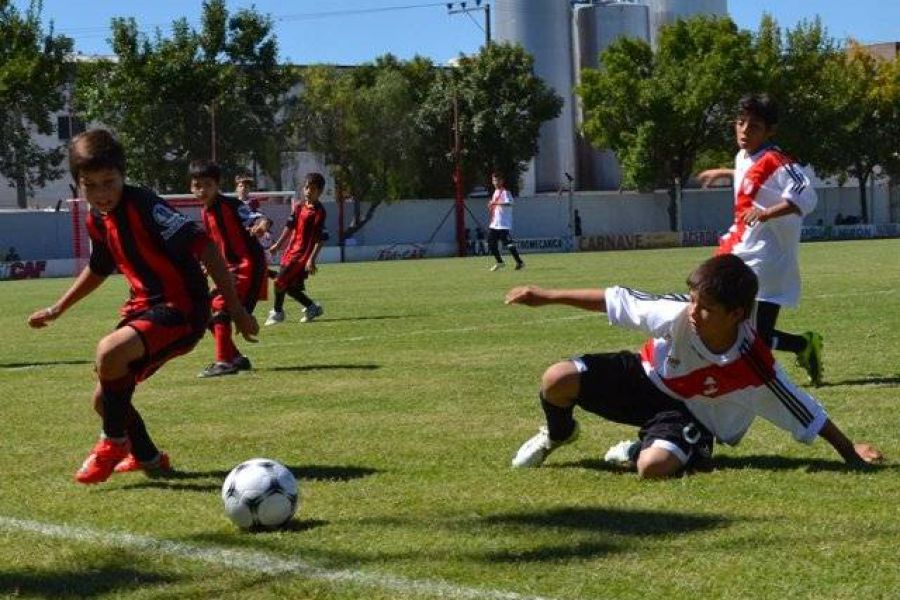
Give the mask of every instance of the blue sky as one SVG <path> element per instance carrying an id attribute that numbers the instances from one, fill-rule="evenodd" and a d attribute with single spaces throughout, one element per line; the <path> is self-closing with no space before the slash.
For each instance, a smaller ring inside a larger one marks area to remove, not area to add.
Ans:
<path id="1" fill-rule="evenodd" d="M 426 0 L 227 0 L 231 10 L 252 5 L 275 20 L 282 60 L 301 64 L 316 63 L 358 64 L 389 52 L 404 59 L 420 54 L 442 64 L 460 53 L 475 52 L 483 41 L 483 13 L 448 15 L 446 3 Z M 740 27 L 756 30 L 763 12 L 771 13 L 783 27 L 820 16 L 831 36 L 840 39 L 852 37 L 866 43 L 900 40 L 900 0 L 728 0 L 729 12 Z M 151 33 L 159 26 L 167 36 L 171 21 L 182 16 L 198 27 L 202 3 L 198 0 L 43 0 L 45 21 L 53 20 L 57 31 L 74 38 L 76 50 L 89 54 L 108 54 L 109 19 L 116 16 L 133 16 L 142 30 Z M 21 9 L 28 5 L 28 0 L 12 0 Z"/>

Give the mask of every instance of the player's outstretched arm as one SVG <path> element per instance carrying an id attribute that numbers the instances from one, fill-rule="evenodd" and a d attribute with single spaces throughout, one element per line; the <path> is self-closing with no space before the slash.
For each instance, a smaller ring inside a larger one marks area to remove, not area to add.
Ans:
<path id="1" fill-rule="evenodd" d="M 236 328 L 247 341 L 254 343 L 258 341 L 255 336 L 259 333 L 259 325 L 255 318 L 245 310 L 237 294 L 232 277 L 217 247 L 210 240 L 201 252 L 200 259 L 225 301 L 227 309 L 235 324 Z"/>
<path id="2" fill-rule="evenodd" d="M 735 170 L 727 168 L 715 168 L 711 169 L 705 170 L 698 174 L 698 179 L 702 187 L 706 188 L 718 181 L 733 179 Z"/>
<path id="3" fill-rule="evenodd" d="M 855 466 L 863 466 L 873 464 L 880 464 L 884 459 L 882 453 L 873 445 L 865 442 L 853 443 L 829 418 L 818 434 L 824 439 L 839 453 L 848 465 Z"/>
<path id="4" fill-rule="evenodd" d="M 73 305 L 94 291 L 105 281 L 106 277 L 95 274 L 88 265 L 81 272 L 70 287 L 57 302 L 48 307 L 40 309 L 31 314 L 28 319 L 28 325 L 33 328 L 43 328 L 60 316 Z"/>
<path id="5" fill-rule="evenodd" d="M 549 304 L 564 304 L 587 310 L 606 312 L 605 290 L 601 288 L 581 289 L 546 289 L 535 286 L 521 286 L 512 289 L 505 295 L 505 304 L 523 304 L 529 306 L 541 306 Z"/>

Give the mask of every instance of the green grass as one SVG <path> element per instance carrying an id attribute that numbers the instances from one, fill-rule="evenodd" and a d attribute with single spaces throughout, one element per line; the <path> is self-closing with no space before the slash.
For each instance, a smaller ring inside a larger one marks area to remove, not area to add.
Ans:
<path id="1" fill-rule="evenodd" d="M 526 271 L 489 273 L 486 259 L 456 259 L 324 266 L 308 287 L 327 312 L 320 322 L 301 326 L 296 305 L 288 305 L 288 323 L 263 330 L 259 345 L 240 344 L 258 370 L 232 377 L 201 381 L 194 376 L 213 358 L 209 336 L 192 354 L 173 361 L 138 389 L 135 399 L 158 443 L 171 453 L 177 472 L 169 479 L 149 479 L 140 474 L 117 475 L 101 486 L 81 487 L 70 478 L 99 432 L 90 404 L 94 345 L 116 322 L 116 310 L 127 292 L 117 276 L 45 331 L 27 329 L 25 316 L 57 298 L 71 280 L 4 282 L 0 287 L 0 325 L 7 334 L 0 348 L 0 593 L 18 597 L 161 598 L 424 598 L 441 596 L 440 590 L 393 589 L 360 581 L 332 582 L 296 574 L 263 574 L 128 545 L 22 531 L 10 519 L 141 536 L 211 549 L 237 549 L 354 573 L 553 598 L 892 598 L 900 594 L 900 574 L 895 559 L 900 489 L 897 393 L 900 382 L 900 240 L 803 245 L 804 294 L 800 310 L 784 312 L 779 325 L 788 330 L 816 329 L 826 336 L 826 386 L 815 391 L 837 424 L 854 439 L 873 441 L 886 453 L 888 465 L 872 472 L 848 471 L 824 441 L 805 447 L 765 422 L 757 422 L 739 448 L 716 448 L 717 471 L 664 482 L 646 482 L 605 467 L 599 459 L 608 446 L 635 432 L 582 413 L 583 438 L 553 455 L 542 469 L 515 471 L 508 467 L 512 455 L 543 421 L 535 396 L 542 371 L 551 363 L 579 352 L 638 348 L 644 336 L 608 327 L 603 317 L 561 306 L 536 309 L 503 306 L 504 291 L 518 283 L 573 287 L 625 284 L 659 292 L 684 290 L 683 279 L 710 249 L 529 256 Z M 241 534 L 223 515 L 218 489 L 231 466 L 256 455 L 279 459 L 301 476 L 302 506 L 291 529 L 273 533 Z M 788 371 L 799 380 L 802 373 L 787 359 Z"/>

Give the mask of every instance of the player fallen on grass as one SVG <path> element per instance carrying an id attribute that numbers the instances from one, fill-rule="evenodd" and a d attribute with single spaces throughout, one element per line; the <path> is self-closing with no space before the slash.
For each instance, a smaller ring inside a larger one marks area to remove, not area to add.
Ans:
<path id="1" fill-rule="evenodd" d="M 223 195 L 220 190 L 221 171 L 217 164 L 206 160 L 192 161 L 189 167 L 191 193 L 202 202 L 201 219 L 207 234 L 218 248 L 232 274 L 235 288 L 242 305 L 251 315 L 259 298 L 264 296 L 267 285 L 265 253 L 257 238 L 250 231 L 258 219 L 246 204 L 237 198 Z M 208 327 L 213 335 L 215 344 L 215 360 L 197 375 L 205 378 L 227 375 L 251 369 L 251 361 L 239 351 L 233 340 L 231 316 L 226 307 L 225 299 L 219 289 L 213 289 L 211 303 L 211 317 Z"/>
<path id="2" fill-rule="evenodd" d="M 757 293 L 757 275 L 738 257 L 728 254 L 707 259 L 688 278 L 689 295 L 659 296 L 624 287 L 601 289 L 544 289 L 537 287 L 516 287 L 506 294 L 506 303 L 533 306 L 564 304 L 592 311 L 606 312 L 610 325 L 641 330 L 652 335 L 638 354 L 627 352 L 586 354 L 550 366 L 542 376 L 540 399 L 547 425 L 521 446 L 511 463 L 515 467 L 538 467 L 554 449 L 575 441 L 580 427 L 573 417 L 575 405 L 615 422 L 639 427 L 639 441 L 618 443 L 607 454 L 606 460 L 635 467 L 642 478 L 672 477 L 686 469 L 708 466 L 715 440 L 732 446 L 740 442 L 756 416 L 763 417 L 805 444 L 820 436 L 830 443 L 849 465 L 879 462 L 883 456 L 872 444 L 851 442 L 829 418 L 823 407 L 811 396 L 791 382 L 749 320 Z"/>
<path id="3" fill-rule="evenodd" d="M 92 245 L 89 263 L 66 292 L 52 305 L 30 314 L 28 325 L 41 329 L 98 288 L 116 270 L 123 274 L 130 288 L 130 296 L 120 311 L 122 318 L 113 332 L 103 337 L 97 345 L 95 369 L 99 381 L 93 396 L 94 407 L 102 420 L 101 437 L 74 476 L 78 482 L 88 484 L 103 482 L 113 473 L 141 469 L 150 471 L 170 469 L 170 458 L 156 447 L 131 399 L 136 386 L 172 358 L 189 352 L 201 340 L 209 320 L 210 304 L 207 283 L 201 263 L 217 285 L 239 332 L 250 342 L 258 331 L 258 324 L 240 303 L 228 270 L 216 246 L 200 228 L 151 191 L 124 184 L 125 156 L 122 145 L 107 130 L 91 129 L 73 138 L 69 150 L 70 170 L 83 198 L 91 205 L 86 222 Z"/>
<path id="4" fill-rule="evenodd" d="M 759 293 L 755 323 L 758 333 L 772 349 L 792 352 L 796 355 L 798 364 L 807 371 L 811 383 L 817 386 L 822 383 L 822 335 L 811 331 L 798 335 L 775 329 L 781 306 L 796 307 L 800 296 L 800 278 L 798 258 L 803 218 L 816 208 L 817 198 L 809 177 L 801 166 L 771 141 L 777 127 L 778 111 L 774 100 L 766 94 L 751 94 L 740 98 L 734 126 L 738 148 L 734 169 L 721 168 L 703 171 L 698 177 L 704 188 L 718 179 L 734 179 L 734 223 L 720 241 L 717 254 L 736 254 L 752 268 L 759 278 Z"/>
<path id="5" fill-rule="evenodd" d="M 304 323 L 310 322 L 324 313 L 322 306 L 313 301 L 305 292 L 305 280 L 317 272 L 316 260 L 324 242 L 324 228 L 326 212 L 320 198 L 325 186 L 325 178 L 319 173 L 307 173 L 302 191 L 302 199 L 296 203 L 282 233 L 269 249 L 274 255 L 287 245 L 281 256 L 279 273 L 274 281 L 274 304 L 264 325 L 275 325 L 283 322 L 285 318 L 284 305 L 285 296 L 289 295 L 303 306 L 303 317 L 299 320 Z"/>

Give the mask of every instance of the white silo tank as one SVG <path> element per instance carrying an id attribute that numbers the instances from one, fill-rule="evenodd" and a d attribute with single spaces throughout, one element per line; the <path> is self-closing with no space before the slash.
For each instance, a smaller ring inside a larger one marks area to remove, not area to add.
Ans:
<path id="1" fill-rule="evenodd" d="M 575 10 L 574 27 L 575 71 L 576 83 L 580 82 L 581 69 L 598 67 L 598 54 L 622 37 L 639 39 L 649 43 L 649 8 L 645 5 L 628 2 L 604 2 L 590 5 L 577 6 Z M 614 154 L 608 150 L 597 150 L 589 142 L 579 135 L 578 144 L 579 187 L 586 189 L 615 189 L 620 186 L 621 172 Z M 583 116 L 579 106 L 576 112 L 577 131 L 581 130 Z"/>
<path id="2" fill-rule="evenodd" d="M 649 19 L 651 42 L 652 47 L 656 50 L 659 30 L 661 26 L 673 23 L 680 19 L 684 19 L 699 15 L 704 15 L 722 17 L 728 16 L 727 0 L 640 0 L 649 7 Z"/>
<path id="3" fill-rule="evenodd" d="M 544 124 L 541 129 L 537 155 L 525 176 L 526 180 L 522 191 L 540 191 L 557 190 L 564 177 L 563 172 L 575 173 L 575 140 L 573 106 L 573 89 L 574 85 L 571 34 L 571 5 L 569 0 L 494 0 L 494 11 L 496 40 L 521 44 L 535 59 L 534 66 L 535 74 L 544 80 L 565 102 L 559 117 Z"/>

